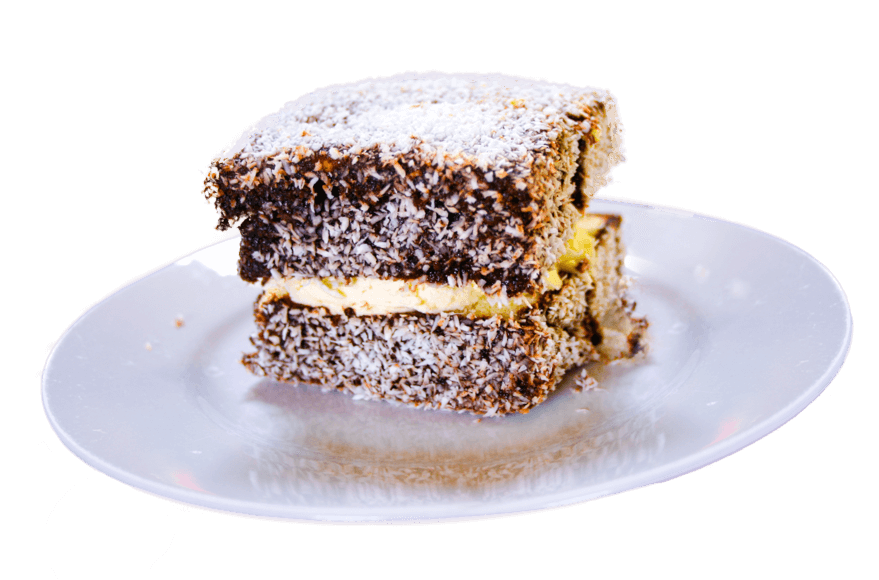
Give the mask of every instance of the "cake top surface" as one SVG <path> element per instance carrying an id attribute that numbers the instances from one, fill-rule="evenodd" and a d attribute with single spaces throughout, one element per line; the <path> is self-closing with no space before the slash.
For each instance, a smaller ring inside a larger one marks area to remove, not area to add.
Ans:
<path id="1" fill-rule="evenodd" d="M 590 116 L 591 107 L 610 98 L 605 91 L 499 75 L 429 74 L 410 73 L 381 79 L 370 79 L 350 84 L 332 86 L 313 92 L 287 104 L 278 112 L 263 119 L 243 134 L 224 156 L 236 155 L 262 157 L 288 149 L 326 150 L 334 157 L 354 155 L 365 149 L 377 148 L 384 157 L 394 157 L 417 151 L 428 156 L 460 157 L 480 167 L 521 163 L 556 138 L 561 128 Z"/>

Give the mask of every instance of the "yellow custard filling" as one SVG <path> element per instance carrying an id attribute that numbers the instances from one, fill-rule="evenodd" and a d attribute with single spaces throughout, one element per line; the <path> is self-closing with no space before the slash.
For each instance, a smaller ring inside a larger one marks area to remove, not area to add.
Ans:
<path id="1" fill-rule="evenodd" d="M 536 301 L 537 295 L 524 295 L 511 298 L 489 296 L 474 282 L 462 287 L 398 280 L 386 280 L 367 278 L 358 278 L 346 281 L 329 278 L 318 279 L 314 278 L 296 279 L 271 279 L 266 285 L 266 297 L 288 295 L 293 301 L 304 305 L 325 307 L 333 313 L 340 314 L 350 307 L 357 315 L 382 314 L 417 311 L 425 313 L 456 312 L 482 317 L 498 315 L 509 317 Z M 576 221 L 573 237 L 566 242 L 566 251 L 543 277 L 544 287 L 551 292 L 562 287 L 560 272 L 577 273 L 580 263 L 595 258 L 597 235 L 605 223 L 604 217 L 587 215 Z"/>

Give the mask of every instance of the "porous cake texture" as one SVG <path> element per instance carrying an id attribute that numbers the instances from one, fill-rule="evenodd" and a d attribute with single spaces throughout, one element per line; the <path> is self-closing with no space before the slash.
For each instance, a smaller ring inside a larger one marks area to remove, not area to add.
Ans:
<path id="1" fill-rule="evenodd" d="M 613 97 L 603 91 L 494 75 L 410 74 L 323 89 L 290 103 L 246 133 L 229 151 L 214 161 L 205 184 L 205 194 L 219 209 L 221 230 L 237 222 L 242 236 L 239 269 L 242 279 L 261 283 L 272 277 L 352 278 L 361 276 L 422 281 L 462 287 L 473 280 L 490 295 L 509 296 L 543 290 L 542 278 L 562 254 L 573 225 L 597 188 L 604 184 L 609 168 L 621 160 L 621 130 Z"/>

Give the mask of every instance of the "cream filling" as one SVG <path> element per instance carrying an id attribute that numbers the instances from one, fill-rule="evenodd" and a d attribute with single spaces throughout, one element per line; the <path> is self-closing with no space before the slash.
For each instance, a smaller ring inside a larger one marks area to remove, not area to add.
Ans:
<path id="1" fill-rule="evenodd" d="M 333 314 L 341 314 L 347 309 L 353 309 L 357 315 L 376 315 L 416 311 L 423 313 L 458 312 L 483 316 L 501 315 L 510 316 L 532 304 L 538 298 L 533 295 L 523 295 L 511 298 L 502 295 L 488 296 L 474 281 L 463 287 L 399 280 L 386 280 L 371 278 L 357 278 L 350 280 L 330 278 L 273 278 L 266 285 L 265 301 L 270 297 L 288 295 L 293 302 L 314 307 L 325 307 Z M 596 236 L 605 223 L 604 218 L 587 214 L 576 223 L 574 236 L 566 243 L 566 251 L 543 277 L 544 291 L 558 290 L 563 285 L 559 272 L 575 273 L 580 263 L 595 256 Z"/>
<path id="2" fill-rule="evenodd" d="M 438 313 L 446 311 L 478 313 L 483 310 L 500 313 L 512 312 L 531 304 L 528 296 L 521 296 L 508 300 L 498 297 L 489 297 L 475 282 L 462 287 L 398 280 L 387 280 L 368 278 L 359 278 L 348 281 L 330 278 L 287 279 L 272 279 L 266 286 L 268 292 L 277 295 L 287 294 L 292 301 L 305 305 L 326 307 L 331 313 L 340 314 L 350 307 L 358 315 L 370 315 L 406 312 Z"/>

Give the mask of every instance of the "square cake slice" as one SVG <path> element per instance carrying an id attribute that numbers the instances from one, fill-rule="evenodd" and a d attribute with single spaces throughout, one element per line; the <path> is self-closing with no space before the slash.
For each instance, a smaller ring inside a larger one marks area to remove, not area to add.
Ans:
<path id="1" fill-rule="evenodd" d="M 621 130 L 613 98 L 604 91 L 495 75 L 409 74 L 328 88 L 303 97 L 259 122 L 213 163 L 205 183 L 205 195 L 219 209 L 221 230 L 237 224 L 242 235 L 238 271 L 243 280 L 265 287 L 254 308 L 257 332 L 251 339 L 256 350 L 243 358 L 250 371 L 282 381 L 315 383 L 363 397 L 489 415 L 528 411 L 547 397 L 567 370 L 583 363 L 631 358 L 644 350 L 646 322 L 635 316 L 625 297 L 619 216 L 585 214 L 589 200 L 621 158 Z"/>

